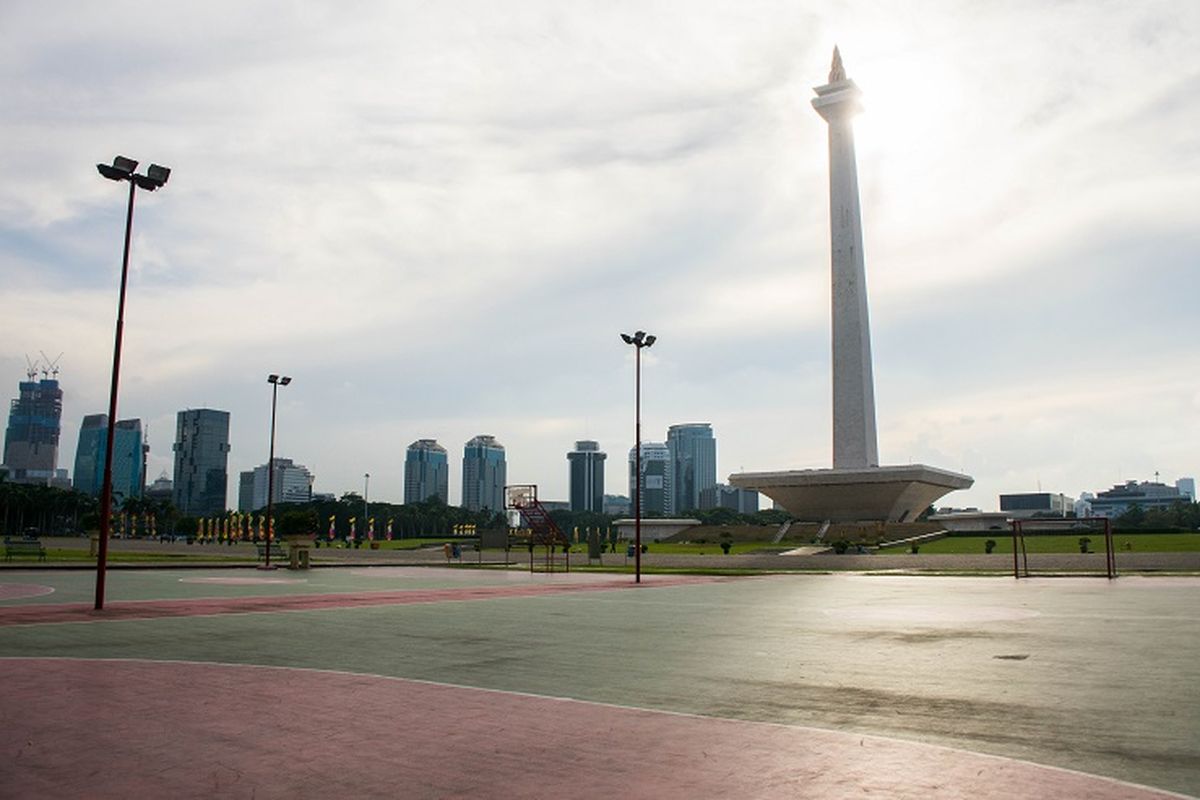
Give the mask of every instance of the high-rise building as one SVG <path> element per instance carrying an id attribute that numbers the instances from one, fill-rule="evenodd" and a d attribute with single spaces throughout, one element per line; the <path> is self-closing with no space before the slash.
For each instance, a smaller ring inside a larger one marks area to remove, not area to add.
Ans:
<path id="1" fill-rule="evenodd" d="M 227 510 L 227 463 L 229 450 L 229 412 L 211 409 L 189 409 L 177 413 L 177 431 L 174 446 L 174 502 L 181 515 L 203 517 L 220 514 Z"/>
<path id="2" fill-rule="evenodd" d="M 114 501 L 118 503 L 123 499 L 143 497 L 144 484 L 144 442 L 141 421 L 137 419 L 117 420 L 114 429 L 114 440 L 112 470 L 112 488 Z M 84 417 L 80 430 L 73 471 L 73 486 L 76 490 L 97 496 L 102 492 L 108 419 L 107 414 L 93 414 Z"/>
<path id="3" fill-rule="evenodd" d="M 505 449 L 493 436 L 481 434 L 472 438 L 464 447 L 462 489 L 462 506 L 472 511 L 482 510 L 501 511 L 505 506 L 504 489 L 506 482 L 506 470 Z"/>
<path id="4" fill-rule="evenodd" d="M 674 514 L 701 508 L 701 494 L 717 485 L 716 470 L 716 445 L 710 422 L 670 425 L 667 435 L 667 444 L 670 454 L 674 497 L 673 502 Z"/>
<path id="5" fill-rule="evenodd" d="M 79 433 L 72 476 L 73 489 L 93 495 L 100 495 L 102 486 L 107 428 L 107 414 L 93 414 L 84 416 Z M 117 453 L 114 446 L 114 492 L 116 488 L 115 474 Z"/>
<path id="6" fill-rule="evenodd" d="M 405 463 L 404 504 L 420 502 L 436 495 L 444 502 L 448 502 L 448 462 L 447 451 L 433 439 L 419 439 L 407 448 Z"/>
<path id="7" fill-rule="evenodd" d="M 719 483 L 702 491 L 700 509 L 705 510 L 719 508 L 725 508 L 735 511 L 740 514 L 755 514 L 759 509 L 759 496 L 757 492 Z"/>
<path id="8" fill-rule="evenodd" d="M 3 465 L 7 468 L 7 480 L 16 483 L 50 484 L 56 476 L 58 447 L 61 429 L 62 392 L 56 379 L 45 378 L 35 382 L 36 373 L 30 369 L 28 380 L 19 382 L 19 396 L 11 402 L 5 441 Z"/>
<path id="9" fill-rule="evenodd" d="M 604 498 L 604 463 L 607 455 L 599 449 L 598 442 L 591 440 L 575 441 L 575 450 L 567 454 L 569 465 L 569 492 L 570 510 L 575 511 L 586 511 L 603 514 Z"/>
<path id="10" fill-rule="evenodd" d="M 1175 485 L 1177 490 L 1182 497 L 1186 498 L 1186 502 L 1196 502 L 1196 494 L 1195 479 L 1190 477 L 1184 477 L 1176 480 Z"/>
<path id="11" fill-rule="evenodd" d="M 276 457 L 274 461 L 274 478 L 269 477 L 266 463 L 252 470 L 240 472 L 239 480 L 238 511 L 245 512 L 255 511 L 266 506 L 269 484 L 273 497 L 272 504 L 295 503 L 305 503 L 312 499 L 312 488 L 313 476 L 305 466 L 295 464 L 292 459 Z"/>
<path id="12" fill-rule="evenodd" d="M 173 483 L 164 470 L 160 477 L 147 486 L 144 492 L 144 498 L 149 501 L 162 502 L 173 502 Z"/>
<path id="13" fill-rule="evenodd" d="M 640 505 L 642 516 L 670 516 L 675 513 L 670 451 L 665 443 L 642 442 L 641 447 Z M 639 497 L 636 493 L 636 447 L 629 450 L 629 489 L 631 498 Z"/>

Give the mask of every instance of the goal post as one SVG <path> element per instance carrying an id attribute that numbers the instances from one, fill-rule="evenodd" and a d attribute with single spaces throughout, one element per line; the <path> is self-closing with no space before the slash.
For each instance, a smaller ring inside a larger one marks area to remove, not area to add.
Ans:
<path id="1" fill-rule="evenodd" d="M 1031 577 L 1025 534 L 1035 535 L 1042 533 L 1070 534 L 1091 532 L 1099 535 L 1104 547 L 1105 559 L 1105 576 L 1111 580 L 1117 577 L 1114 545 L 1111 520 L 1105 517 L 1075 517 L 1070 518 L 1040 518 L 1016 519 L 1012 521 L 1013 553 L 1013 570 L 1014 578 Z M 1081 536 L 1081 552 L 1089 552 L 1084 548 L 1093 541 L 1091 537 Z"/>

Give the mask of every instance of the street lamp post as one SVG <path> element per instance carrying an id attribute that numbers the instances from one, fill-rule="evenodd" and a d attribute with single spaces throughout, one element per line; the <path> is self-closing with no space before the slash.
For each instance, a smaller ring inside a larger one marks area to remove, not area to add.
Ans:
<path id="1" fill-rule="evenodd" d="M 136 187 L 152 192 L 166 184 L 171 169 L 152 163 L 144 176 L 136 173 L 137 161 L 121 156 L 115 156 L 112 165 L 98 164 L 97 169 L 103 177 L 116 181 L 129 181 L 129 190 L 114 347 L 103 478 L 100 505 L 100 527 L 97 558 L 97 573 L 94 609 L 102 611 L 104 603 L 108 540 L 110 534 L 112 498 L 112 469 L 123 328 L 134 202 Z"/>
<path id="2" fill-rule="evenodd" d="M 270 374 L 266 380 L 272 385 L 272 398 L 268 470 L 268 487 L 265 542 L 265 561 L 262 569 L 269 570 L 273 568 L 270 562 L 270 556 L 273 528 L 273 499 L 275 432 L 277 393 L 278 387 L 288 385 L 291 381 L 291 377 Z"/>
<path id="3" fill-rule="evenodd" d="M 620 334 L 624 342 L 635 347 L 635 469 L 634 490 L 635 526 L 635 582 L 640 584 L 641 538 L 641 486 L 642 482 L 641 467 L 640 432 L 640 354 L 642 349 L 650 347 L 656 341 L 656 337 L 639 330 L 632 335 Z"/>

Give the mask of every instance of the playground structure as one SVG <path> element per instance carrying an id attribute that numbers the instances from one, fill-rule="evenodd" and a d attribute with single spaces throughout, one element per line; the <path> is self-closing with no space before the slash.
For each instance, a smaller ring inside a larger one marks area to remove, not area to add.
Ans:
<path id="1" fill-rule="evenodd" d="M 513 485 L 505 487 L 506 509 L 518 511 L 528 527 L 526 536 L 515 535 L 519 544 L 527 545 L 530 555 L 530 571 L 555 572 L 557 567 L 556 548 L 561 548 L 562 558 L 561 565 L 564 571 L 570 572 L 570 542 L 542 504 L 538 501 L 536 485 Z M 539 547 L 543 549 L 543 559 L 535 559 L 535 552 Z"/>
<path id="2" fill-rule="evenodd" d="M 1067 532 L 1097 532 L 1097 525 L 1102 531 L 1105 555 L 1105 575 L 1109 580 L 1117 577 L 1111 520 L 1104 517 L 1056 518 L 1055 519 L 1041 518 L 1017 519 L 1012 521 L 1013 551 L 1013 578 L 1031 577 L 1025 540 L 1027 528 L 1042 531 Z M 1092 538 L 1082 534 L 1079 541 L 1081 553 L 1091 552 L 1089 548 Z"/>

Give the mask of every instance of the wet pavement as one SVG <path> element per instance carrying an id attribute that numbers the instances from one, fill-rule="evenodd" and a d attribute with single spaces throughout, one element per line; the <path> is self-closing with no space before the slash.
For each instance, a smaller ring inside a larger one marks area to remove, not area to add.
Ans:
<path id="1" fill-rule="evenodd" d="M 371 721 L 385 699 L 362 700 L 363 686 L 315 682 L 309 692 L 331 692 L 316 707 L 357 709 L 348 716 L 277 722 L 352 739 L 357 728 L 411 743 L 421 729 L 436 730 L 447 753 L 496 753 L 493 765 L 464 767 L 476 774 L 533 775 L 532 786 L 561 787 L 560 774 L 574 775 L 579 797 L 590 787 L 614 788 L 588 771 L 614 753 L 644 760 L 647 771 L 622 772 L 626 796 L 662 796 L 663 775 L 707 781 L 707 792 L 692 785 L 692 796 L 795 796 L 804 785 L 818 798 L 870 791 L 889 797 L 1036 796 L 1136 796 L 1136 789 L 1057 784 L 1046 775 L 1003 778 L 974 760 L 980 754 L 1070 770 L 1195 795 L 1200 787 L 1200 577 L 1030 578 L 879 575 L 794 575 L 609 585 L 612 575 L 495 575 L 451 568 L 312 570 L 301 583 L 237 583 L 262 577 L 257 570 L 113 572 L 112 595 L 148 605 L 219 598 L 227 610 L 145 618 L 0 625 L 0 678 L 9 689 L 0 703 L 13 756 L 0 767 L 0 781 L 46 775 L 16 741 L 22 734 L 70 736 L 52 717 L 72 714 L 87 697 L 65 697 L 62 704 L 32 702 L 74 684 L 45 665 L 85 660 L 85 673 L 124 686 L 119 666 L 168 662 L 284 668 L 403 682 L 384 690 L 391 729 Z M 49 570 L 2 573 L 0 616 L 77 603 L 88 587 L 85 574 Z M 150 670 L 137 685 L 159 714 L 185 715 L 198 701 L 177 688 L 192 681 Z M 418 796 L 488 793 L 431 763 L 422 773 L 404 772 Z M 406 718 L 402 709 L 416 701 L 412 680 L 449 688 L 443 714 L 432 719 Z M 652 717 L 581 712 L 579 726 L 540 703 L 548 697 L 637 710 Z M 338 593 L 377 594 L 378 604 L 325 602 L 318 607 L 288 608 L 299 594 L 313 599 Z M 219 672 L 211 697 L 246 697 L 247 677 Z M 280 796 L 249 766 L 235 796 Z M 674 727 L 654 714 L 689 715 L 745 728 Z M 504 742 L 521 742 L 530 754 L 553 740 L 543 762 L 522 762 Z M 902 749 L 855 752 L 848 744 L 855 735 Z M 222 734 L 257 753 L 250 730 Z M 144 751 L 108 748 L 106 758 L 143 759 Z M 528 701 L 473 699 L 478 689 Z M 180 781 L 201 785 L 199 774 L 180 765 Z M 466 719 L 458 716 L 454 692 L 475 711 Z M 403 602 L 404 594 L 441 592 L 423 602 Z M 200 736 L 219 720 L 182 728 Z M 384 763 L 403 756 L 380 743 Z M 254 595 L 254 608 L 236 608 L 242 595 Z M 967 782 L 976 773 L 990 776 L 986 785 Z M 777 739 L 759 725 L 790 731 Z M 73 750 L 87 746 L 84 727 Z M 38 585 L 56 591 L 32 595 Z"/>

